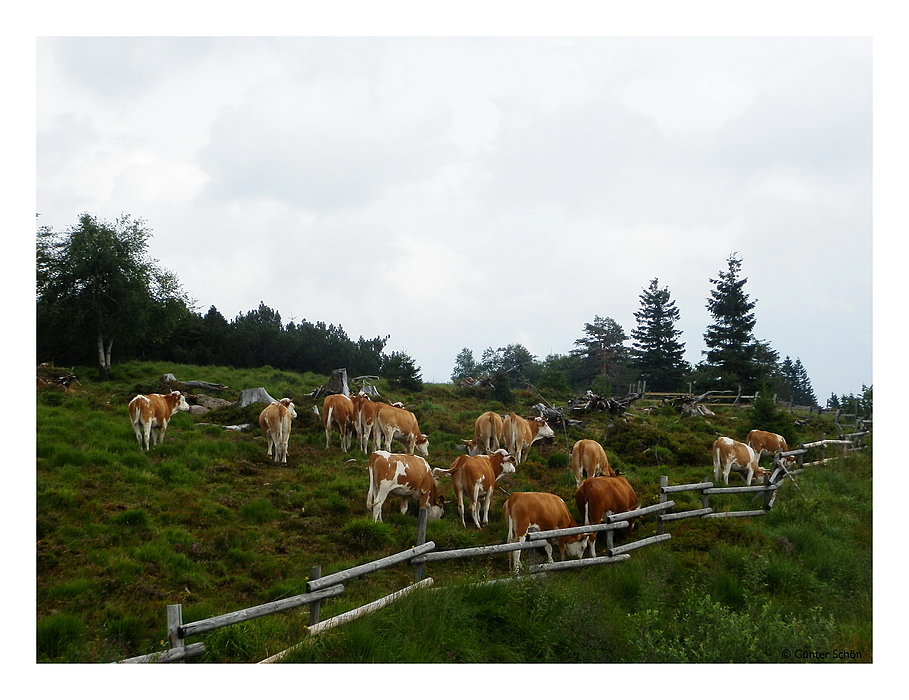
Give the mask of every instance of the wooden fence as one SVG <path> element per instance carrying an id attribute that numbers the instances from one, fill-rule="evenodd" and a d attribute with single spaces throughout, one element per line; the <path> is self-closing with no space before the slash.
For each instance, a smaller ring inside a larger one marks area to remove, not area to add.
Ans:
<path id="1" fill-rule="evenodd" d="M 182 620 L 182 604 L 167 605 L 168 650 L 127 659 L 117 663 L 154 663 L 177 662 L 202 654 L 207 650 L 202 642 L 186 645 L 185 638 L 267 615 L 309 605 L 308 638 L 380 609 L 414 591 L 434 585 L 433 578 L 424 578 L 424 567 L 434 562 L 510 553 L 519 550 L 535 550 L 546 545 L 548 538 L 579 534 L 606 532 L 606 555 L 590 558 L 529 565 L 526 570 L 529 576 L 541 575 L 547 572 L 616 563 L 630 559 L 628 552 L 672 539 L 665 529 L 667 523 L 695 517 L 714 518 L 763 516 L 770 510 L 783 480 L 789 478 L 797 486 L 791 476 L 800 473 L 808 466 L 824 464 L 826 459 L 805 464 L 803 458 L 810 448 L 841 444 L 845 449 L 859 449 L 867 431 L 847 435 L 847 440 L 826 440 L 800 445 L 798 449 L 775 454 L 772 472 L 765 476 L 762 484 L 753 486 L 716 486 L 709 480 L 693 484 L 669 485 L 667 476 L 660 477 L 659 503 L 629 512 L 605 515 L 603 523 L 556 530 L 542 531 L 529 530 L 525 541 L 441 551 L 435 551 L 435 542 L 425 540 L 427 513 L 422 508 L 418 519 L 417 542 L 411 549 L 322 577 L 320 566 L 312 567 L 306 593 L 219 616 L 184 624 Z M 345 591 L 345 582 L 399 564 L 414 566 L 414 584 L 373 602 L 323 621 L 319 619 L 321 601 L 338 596 Z M 614 531 L 629 527 L 630 519 L 657 514 L 657 535 L 617 546 L 613 542 Z M 763 495 L 762 507 L 756 510 L 716 511 L 708 504 L 710 496 L 744 494 Z M 700 491 L 701 509 L 672 512 L 676 502 L 667 498 L 673 493 Z M 281 660 L 296 646 L 259 662 L 268 663 Z M 782 457 L 796 456 L 797 466 L 791 469 L 786 468 Z M 512 576 L 501 580 L 512 581 L 520 577 Z"/>

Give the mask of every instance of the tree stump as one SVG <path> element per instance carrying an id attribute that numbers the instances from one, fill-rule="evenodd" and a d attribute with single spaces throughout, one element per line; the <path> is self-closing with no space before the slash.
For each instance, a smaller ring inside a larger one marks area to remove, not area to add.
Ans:
<path id="1" fill-rule="evenodd" d="M 245 407 L 253 403 L 263 403 L 268 404 L 278 401 L 270 396 L 264 388 L 260 387 L 255 389 L 245 389 L 240 392 L 239 400 L 233 405 L 241 407 Z"/>

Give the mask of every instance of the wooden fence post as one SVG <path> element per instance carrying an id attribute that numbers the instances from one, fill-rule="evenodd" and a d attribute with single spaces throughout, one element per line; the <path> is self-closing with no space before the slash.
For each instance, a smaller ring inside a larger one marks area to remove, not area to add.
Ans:
<path id="1" fill-rule="evenodd" d="M 768 490 L 763 492 L 763 510 L 768 511 L 771 509 L 773 498 L 777 492 Z M 771 484 L 771 473 L 765 473 L 763 481 L 763 485 L 768 488 Z"/>
<path id="2" fill-rule="evenodd" d="M 182 604 L 167 605 L 167 627 L 168 641 L 170 649 L 183 649 L 185 645 L 184 639 L 180 636 L 179 631 L 183 623 L 182 614 Z M 184 663 L 182 659 L 175 663 Z"/>
<path id="3" fill-rule="evenodd" d="M 309 626 L 313 626 L 319 622 L 320 612 L 320 605 L 321 601 L 317 600 L 309 604 Z M 321 577 L 321 565 L 316 565 L 311 568 L 310 580 L 314 580 Z"/>
<path id="4" fill-rule="evenodd" d="M 708 496 L 705 492 L 706 489 L 701 491 L 702 508 L 708 508 L 709 506 L 708 500 Z M 709 481 L 708 476 L 702 479 L 703 484 Z"/>
<path id="5" fill-rule="evenodd" d="M 608 553 L 613 549 L 614 545 L 614 531 L 610 529 L 606 531 L 606 547 Z M 608 518 L 613 514 L 611 510 L 607 510 L 605 514 L 602 522 L 609 522 Z M 598 533 L 594 532 L 591 536 L 595 539 Z"/>
<path id="6" fill-rule="evenodd" d="M 418 529 L 416 547 L 426 543 L 426 532 L 428 516 L 428 512 L 426 508 L 421 508 L 419 512 L 418 521 Z M 424 572 L 424 563 L 419 563 L 414 566 L 414 582 L 420 581 L 422 579 Z"/>
<path id="7" fill-rule="evenodd" d="M 667 497 L 663 490 L 668 484 L 668 476 L 660 476 L 660 486 L 659 503 L 664 503 L 667 499 Z M 657 534 L 660 535 L 664 533 L 664 523 L 662 517 L 663 513 L 661 512 L 657 517 Z"/>

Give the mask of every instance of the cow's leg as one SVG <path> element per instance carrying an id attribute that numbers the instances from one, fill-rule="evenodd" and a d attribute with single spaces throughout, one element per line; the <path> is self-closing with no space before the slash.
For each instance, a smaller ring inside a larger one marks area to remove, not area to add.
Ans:
<path id="1" fill-rule="evenodd" d="M 484 495 L 483 515 L 482 524 L 484 526 L 488 525 L 489 512 L 493 495 L 495 488 L 495 481 L 494 481 L 487 490 Z"/>
<path id="2" fill-rule="evenodd" d="M 553 549 L 551 544 L 549 540 L 545 540 L 544 549 L 549 563 L 554 563 L 553 554 Z"/>
<path id="3" fill-rule="evenodd" d="M 481 490 L 482 486 L 482 480 L 478 480 L 474 485 L 472 497 L 472 515 L 474 523 L 477 528 L 481 528 L 480 507 Z"/>
<path id="4" fill-rule="evenodd" d="M 143 449 L 143 434 L 141 422 L 137 422 L 132 424 L 137 441 L 140 449 Z"/>
<path id="5" fill-rule="evenodd" d="M 463 500 L 463 492 L 459 484 L 456 489 L 457 493 L 458 510 L 462 524 L 462 526 L 466 528 L 465 516 L 465 512 Z"/>

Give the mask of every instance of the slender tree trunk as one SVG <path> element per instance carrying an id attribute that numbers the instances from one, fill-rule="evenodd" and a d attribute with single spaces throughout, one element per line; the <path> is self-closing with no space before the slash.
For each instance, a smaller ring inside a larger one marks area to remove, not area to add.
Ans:
<path id="1" fill-rule="evenodd" d="M 106 381 L 110 379 L 111 355 L 111 351 L 113 340 L 109 339 L 105 347 L 103 335 L 99 332 L 98 339 L 98 351 L 99 373 L 102 381 Z"/>

